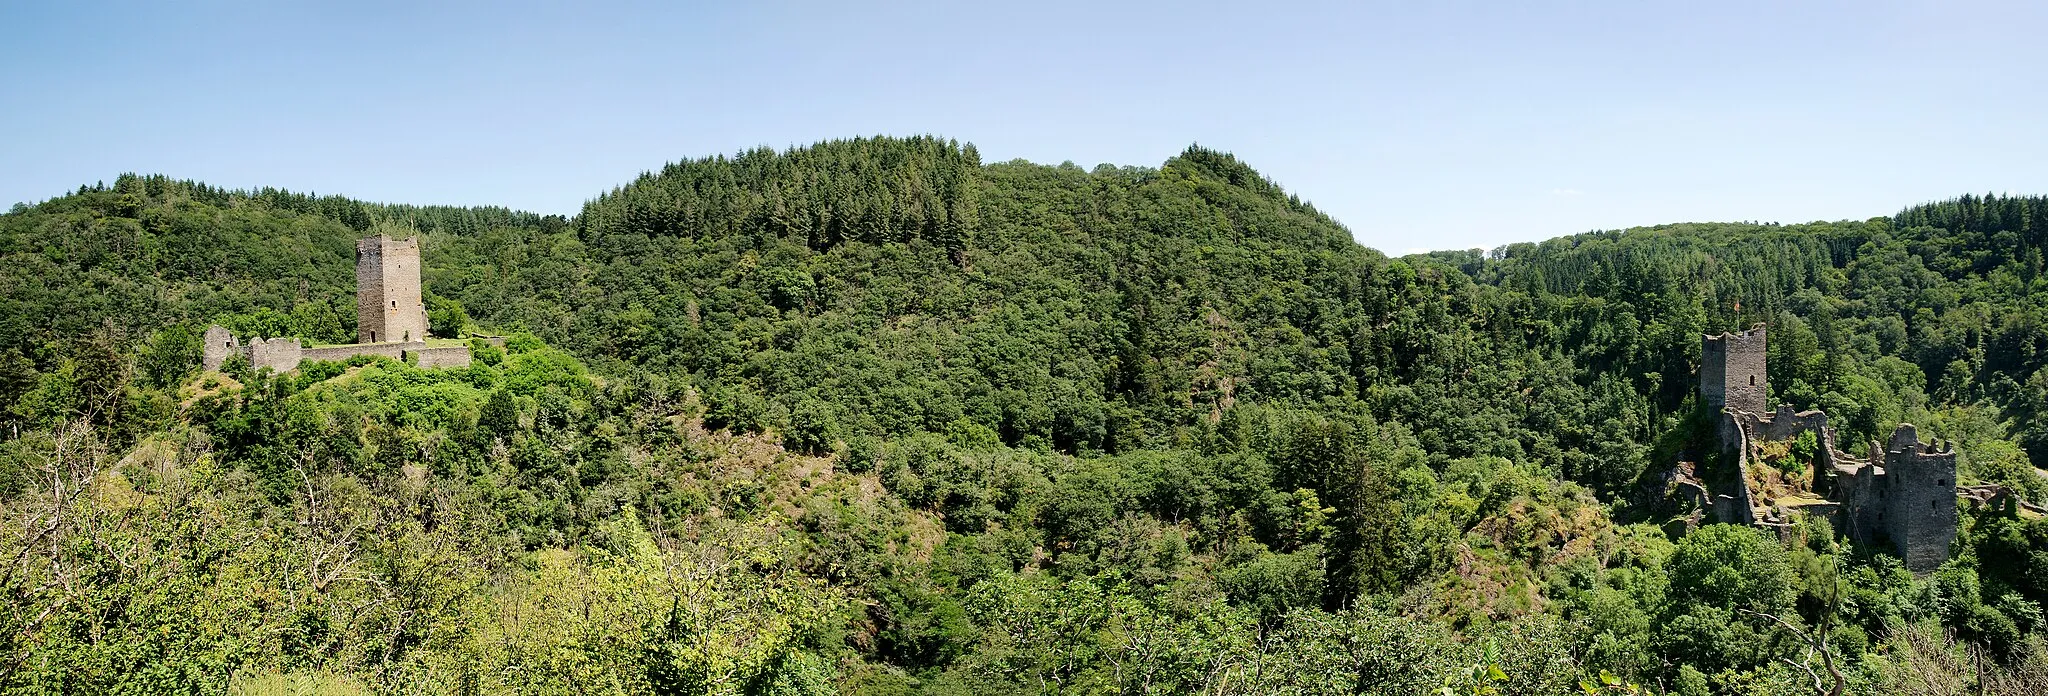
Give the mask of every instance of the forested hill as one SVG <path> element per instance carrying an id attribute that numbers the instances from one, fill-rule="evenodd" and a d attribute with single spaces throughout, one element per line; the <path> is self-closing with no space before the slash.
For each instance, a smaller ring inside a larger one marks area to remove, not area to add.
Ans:
<path id="1" fill-rule="evenodd" d="M 785 153 L 769 151 L 678 164 L 597 199 L 571 224 L 501 213 L 479 233 L 468 211 L 390 209 L 281 195 L 220 197 L 199 186 L 136 176 L 8 217 L 4 249 L 21 269 L 8 293 L 6 350 L 47 371 L 61 359 L 54 351 L 113 322 L 132 341 L 170 324 L 225 319 L 230 328 L 330 340 L 348 335 L 352 303 L 348 240 L 380 224 L 418 227 L 426 235 L 429 292 L 458 301 L 483 325 L 524 329 L 601 365 L 631 364 L 701 384 L 719 423 L 785 426 L 796 411 L 819 416 L 837 433 L 892 437 L 970 420 L 996 431 L 1007 445 L 1072 452 L 1114 452 L 1171 444 L 1230 402 L 1342 406 L 1344 412 L 1410 424 L 1433 452 L 1525 457 L 1611 483 L 1630 474 L 1599 469 L 1588 457 L 1647 436 L 1646 416 L 1601 394 L 1545 336 L 1530 336 L 1488 295 L 1458 274 L 1391 261 L 1354 244 L 1345 230 L 1226 155 L 1196 148 L 1156 169 L 1098 169 L 978 163 L 972 147 L 916 139 L 834 142 Z M 1618 410 L 1624 422 L 1605 430 L 1593 419 L 1579 409 Z M 1545 395 L 1569 412 L 1531 411 L 1526 393 Z"/>
<path id="2" fill-rule="evenodd" d="M 1775 399 L 1798 406 L 1825 408 L 1866 440 L 1895 422 L 1954 416 L 1985 421 L 1969 427 L 2016 436 L 2037 465 L 2048 462 L 2048 377 L 2039 370 L 2048 359 L 2048 278 L 2044 278 L 2044 251 L 2048 251 L 2048 197 L 1964 196 L 1953 200 L 1910 207 L 1887 219 L 1798 225 L 1687 224 L 1594 233 L 1506 246 L 1487 253 L 1435 253 L 1430 258 L 1458 268 L 1480 283 L 1579 312 L 1600 312 L 1607 334 L 1566 338 L 1587 351 L 1581 362 L 1597 370 L 1666 375 L 1656 399 L 1667 406 L 1685 398 L 1692 385 L 1686 360 L 1697 350 L 1691 331 L 1731 324 L 1771 323 L 1770 380 Z M 2016 469 L 1992 476 L 2039 497 L 2045 492 L 2035 477 Z"/>
<path id="3" fill-rule="evenodd" d="M 1962 446 L 1962 474 L 2048 501 L 2048 376 L 2042 376 L 2044 198 L 1966 197 L 1866 221 L 1801 225 L 1688 224 L 1582 235 L 1492 250 L 1389 259 L 1231 155 L 1195 146 L 1155 168 L 982 162 L 973 146 L 930 137 L 859 139 L 677 162 L 595 198 L 573 219 L 493 209 L 403 206 L 131 176 L 0 215 L 0 490 L 7 541 L 40 550 L 0 570 L 0 692 L 103 692 L 302 678 L 376 690 L 558 693 L 587 682 L 622 691 L 749 693 L 1416 693 L 1557 693 L 1606 672 L 1671 693 L 1747 693 L 1799 688 L 1822 663 L 1805 641 L 1822 624 L 1860 687 L 1929 678 L 1969 645 L 1994 651 L 1992 676 L 2032 685 L 2048 583 L 2048 523 L 1983 513 L 1971 519 L 1951 566 L 1917 579 L 1875 548 L 1853 548 L 1816 521 L 1780 538 L 1728 526 L 1688 533 L 1649 484 L 1699 443 L 1694 381 L 1700 334 L 1770 322 L 1774 397 L 1827 408 L 1855 439 L 1909 420 Z M 198 375 L 198 331 L 219 322 L 242 334 L 343 342 L 354 335 L 353 240 L 375 232 L 422 237 L 428 307 L 438 332 L 473 326 L 514 336 L 466 370 L 424 371 L 384 359 L 314 364 L 294 375 Z M 146 564 L 98 548 L 156 555 Z"/>

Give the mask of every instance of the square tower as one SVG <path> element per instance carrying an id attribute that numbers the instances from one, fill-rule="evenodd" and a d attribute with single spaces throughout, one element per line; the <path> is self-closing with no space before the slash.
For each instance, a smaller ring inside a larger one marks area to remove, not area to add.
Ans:
<path id="1" fill-rule="evenodd" d="M 1703 336 L 1702 364 L 1700 370 L 1700 394 L 1710 412 L 1717 413 L 1726 408 L 1757 414 L 1767 414 L 1766 329 L 1763 324 L 1757 324 L 1747 331 Z"/>
<path id="2" fill-rule="evenodd" d="M 367 343 L 425 340 L 428 324 L 422 300 L 419 245 L 417 239 L 397 240 L 381 234 L 359 240 L 357 247 L 358 317 L 358 343 Z"/>
<path id="3" fill-rule="evenodd" d="M 1958 516 L 1955 482 L 1957 459 L 1953 446 L 1941 447 L 1920 442 L 1914 425 L 1901 423 L 1884 446 L 1882 483 L 1879 487 L 1878 527 L 1883 530 L 1909 570 L 1922 573 L 1935 570 L 1949 558 L 1949 546 L 1957 536 Z"/>

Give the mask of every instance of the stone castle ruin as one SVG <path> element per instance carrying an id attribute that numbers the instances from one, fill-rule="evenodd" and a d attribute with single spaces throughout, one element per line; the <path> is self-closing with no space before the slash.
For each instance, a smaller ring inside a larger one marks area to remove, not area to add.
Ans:
<path id="1" fill-rule="evenodd" d="M 396 341 L 407 342 L 425 340 L 429 323 L 423 304 L 420 276 L 421 256 L 417 239 L 395 240 L 383 235 L 358 240 L 356 277 L 358 285 L 358 345 Z"/>
<path id="2" fill-rule="evenodd" d="M 1760 324 L 1746 331 L 1703 336 L 1700 394 L 1710 414 L 1715 414 L 1717 441 L 1724 466 L 1717 480 L 1687 484 L 1717 522 L 1783 527 L 1794 509 L 1826 517 L 1856 543 L 1891 546 L 1911 571 L 1930 572 L 1945 562 L 1958 525 L 1957 498 L 1970 492 L 1956 487 L 1956 454 L 1953 446 L 1922 443 L 1912 424 L 1899 424 L 1886 442 L 1869 442 L 1867 458 L 1857 458 L 1839 449 L 1837 435 L 1824 411 L 1793 412 L 1787 404 L 1767 411 L 1766 328 Z M 1811 479 L 1801 482 L 1768 471 L 1768 460 L 1794 456 L 1795 444 L 1810 434 Z"/>
<path id="3" fill-rule="evenodd" d="M 357 355 L 379 355 L 399 360 L 414 359 L 421 368 L 468 367 L 472 358 L 467 345 L 431 346 L 427 341 L 428 321 L 422 299 L 420 248 L 417 239 L 396 240 L 382 234 L 358 240 L 356 257 L 358 342 L 350 345 L 307 347 L 296 338 L 252 338 L 245 344 L 238 342 L 228 329 L 212 325 L 204 334 L 203 368 L 216 372 L 229 357 L 241 354 L 255 368 L 269 368 L 279 372 L 294 370 L 305 360 L 344 360 Z"/>

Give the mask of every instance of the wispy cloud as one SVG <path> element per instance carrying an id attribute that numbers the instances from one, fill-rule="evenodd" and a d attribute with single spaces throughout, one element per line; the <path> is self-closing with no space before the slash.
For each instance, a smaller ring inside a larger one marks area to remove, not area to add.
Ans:
<path id="1" fill-rule="evenodd" d="M 1571 197 L 1584 195 L 1583 191 L 1571 188 L 1554 188 L 1550 190 L 1550 195 L 1554 196 Z"/>

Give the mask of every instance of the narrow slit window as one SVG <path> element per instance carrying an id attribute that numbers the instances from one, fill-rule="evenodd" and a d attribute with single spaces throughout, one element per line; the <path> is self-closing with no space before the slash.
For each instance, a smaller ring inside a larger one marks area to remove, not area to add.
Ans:
<path id="1" fill-rule="evenodd" d="M 1754 375 L 1750 375 L 1748 379 L 1749 379 L 1749 386 L 1755 386 L 1756 382 L 1756 378 Z"/>

